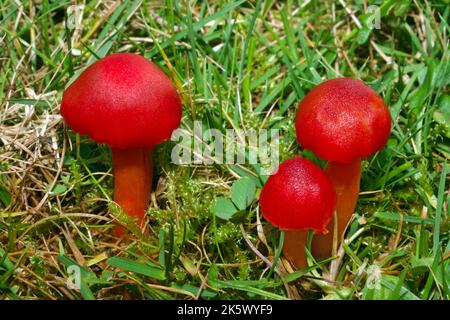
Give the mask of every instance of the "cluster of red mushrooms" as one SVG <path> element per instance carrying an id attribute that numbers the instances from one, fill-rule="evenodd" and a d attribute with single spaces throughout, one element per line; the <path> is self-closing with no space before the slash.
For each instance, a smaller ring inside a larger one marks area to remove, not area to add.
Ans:
<path id="1" fill-rule="evenodd" d="M 310 161 L 302 158 L 293 158 L 282 163 L 277 172 L 268 179 L 262 190 L 259 201 L 264 217 L 274 225 L 285 231 L 285 239 L 283 249 L 284 255 L 297 268 L 307 267 L 305 248 L 309 229 L 315 232 L 311 245 L 311 253 L 316 258 L 326 258 L 331 256 L 342 242 L 345 230 L 353 214 L 359 194 L 361 169 L 361 159 L 368 157 L 382 148 L 386 144 L 391 128 L 391 119 L 389 111 L 383 100 L 375 91 L 358 79 L 350 78 L 335 78 L 321 83 L 311 90 L 302 100 L 297 111 L 295 125 L 298 140 L 303 148 L 313 151 L 316 156 L 328 161 L 324 172 Z"/>
<path id="2" fill-rule="evenodd" d="M 300 103 L 295 123 L 298 140 L 303 148 L 311 150 L 319 157 L 328 161 L 325 172 L 306 158 L 292 158 L 282 163 L 275 174 L 269 177 L 262 190 L 259 201 L 264 217 L 274 225 L 285 231 L 284 254 L 297 269 L 307 266 L 305 248 L 308 230 L 316 232 L 311 247 L 313 256 L 319 258 L 329 257 L 337 243 L 332 238 L 342 241 L 343 234 L 357 203 L 361 170 L 361 159 L 368 157 L 382 148 L 388 139 L 391 123 L 390 113 L 383 100 L 376 92 L 359 80 L 351 78 L 338 78 L 321 83 L 308 93 Z M 152 179 L 152 163 L 151 152 L 154 146 L 168 139 L 180 123 L 182 112 L 180 97 L 170 80 L 158 67 L 144 57 L 129 53 L 111 54 L 97 61 L 83 71 L 77 79 L 64 91 L 60 112 L 68 125 L 77 133 L 89 136 L 94 141 L 107 144 L 111 149 L 114 173 L 114 200 L 127 215 L 135 219 L 138 225 L 145 230 L 145 215 L 151 191 Z M 115 233 L 119 236 L 124 235 L 124 227 L 116 226 Z"/>

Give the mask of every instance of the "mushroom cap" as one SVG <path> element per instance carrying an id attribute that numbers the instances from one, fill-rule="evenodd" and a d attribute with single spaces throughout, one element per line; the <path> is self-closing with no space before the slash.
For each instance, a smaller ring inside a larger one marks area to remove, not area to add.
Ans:
<path id="1" fill-rule="evenodd" d="M 120 53 L 110 55 L 97 61 L 84 70 L 80 75 L 64 92 L 61 107 L 61 113 L 68 125 L 75 131 L 81 134 L 90 136 L 91 139 L 99 143 L 105 143 L 114 148 L 151 148 L 155 145 L 168 139 L 180 123 L 182 111 L 180 98 L 170 80 L 161 69 L 145 58 L 136 54 L 128 53 Z"/>
<path id="2" fill-rule="evenodd" d="M 296 125 L 297 138 L 303 147 L 312 151 L 319 157 L 331 161 L 347 163 L 360 158 L 365 158 L 378 151 L 386 144 L 391 128 L 391 117 L 388 109 L 381 96 L 360 80 L 352 78 L 335 78 L 321 83 L 311 90 L 301 101 L 297 112 L 295 127 Z"/>
<path id="3" fill-rule="evenodd" d="M 317 166 L 309 160 L 302 158 L 292 158 L 285 161 L 279 166 L 278 171 L 267 180 L 261 192 L 259 201 L 263 215 L 269 222 L 283 230 L 299 230 L 312 229 L 317 233 L 327 233 L 326 226 L 330 220 L 335 209 L 336 203 L 336 194 L 333 185 L 323 171 Z"/>

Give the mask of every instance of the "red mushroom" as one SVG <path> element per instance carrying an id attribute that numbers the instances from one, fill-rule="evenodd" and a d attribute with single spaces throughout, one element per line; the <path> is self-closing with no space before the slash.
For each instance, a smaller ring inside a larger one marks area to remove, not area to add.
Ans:
<path id="1" fill-rule="evenodd" d="M 391 119 L 389 111 L 382 98 L 375 91 L 358 79 L 348 78 L 338 78 L 321 83 L 309 92 L 300 103 L 296 118 L 296 127 L 297 137 L 303 148 L 311 150 L 318 156 L 329 161 L 326 170 L 328 176 L 334 185 L 337 195 L 337 240 L 341 240 L 346 227 L 354 211 L 359 193 L 361 168 L 361 158 L 368 157 L 382 148 L 386 144 L 391 128 Z M 326 235 L 317 237 L 313 240 L 312 249 L 314 255 L 318 257 L 326 257 L 332 253 L 333 237 L 333 231 Z"/>
<path id="2" fill-rule="evenodd" d="M 279 167 L 277 172 L 268 179 L 261 192 L 259 201 L 264 218 L 275 226 L 286 231 L 283 249 L 284 256 L 291 261 L 295 267 L 300 268 L 307 266 L 305 248 L 307 237 L 307 230 L 314 230 L 316 234 L 327 233 L 326 226 L 331 218 L 336 204 L 336 195 L 333 186 L 323 171 L 309 160 L 302 158 L 293 158 L 283 162 Z"/>
<path id="3" fill-rule="evenodd" d="M 182 111 L 180 98 L 170 80 L 156 65 L 139 55 L 129 53 L 111 54 L 97 61 L 86 69 L 64 92 L 61 107 L 61 113 L 69 127 L 80 134 L 87 135 L 96 142 L 107 144 L 111 147 L 115 180 L 114 200 L 126 214 L 137 219 L 138 223 L 142 228 L 151 190 L 152 172 L 151 151 L 155 145 L 168 139 L 180 123 Z M 123 228 L 116 228 L 116 234 L 123 235 Z"/>

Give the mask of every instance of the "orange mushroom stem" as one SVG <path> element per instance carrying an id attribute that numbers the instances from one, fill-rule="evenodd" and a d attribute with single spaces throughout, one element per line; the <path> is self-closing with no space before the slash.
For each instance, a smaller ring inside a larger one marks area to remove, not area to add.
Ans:
<path id="1" fill-rule="evenodd" d="M 345 163 L 329 162 L 325 170 L 325 172 L 335 189 L 337 197 L 336 214 L 337 219 L 332 219 L 328 227 L 329 232 L 327 234 L 317 235 L 312 239 L 311 249 L 314 257 L 322 259 L 328 257 L 333 254 L 333 248 L 334 230 L 337 230 L 337 237 L 338 243 L 342 242 L 344 232 L 353 215 L 358 199 L 360 186 L 361 166 L 361 160 L 359 159 L 349 163 Z M 337 223 L 337 228 L 333 225 Z M 337 249 L 338 244 L 336 244 Z"/>
<path id="2" fill-rule="evenodd" d="M 285 257 L 289 260 L 296 269 L 302 269 L 307 267 L 307 257 L 305 249 L 307 245 L 308 231 L 306 230 L 298 230 L 300 231 L 288 230 L 290 231 L 285 231 L 285 235 L 283 249 L 283 253 Z"/>
<path id="3" fill-rule="evenodd" d="M 121 210 L 129 216 L 135 218 L 139 227 L 143 227 L 145 214 L 150 199 L 152 176 L 152 160 L 149 148 L 130 148 L 126 149 L 112 148 L 112 156 L 114 172 L 114 200 L 120 206 Z M 124 228 L 118 225 L 114 230 L 117 236 L 122 236 L 124 233 Z"/>

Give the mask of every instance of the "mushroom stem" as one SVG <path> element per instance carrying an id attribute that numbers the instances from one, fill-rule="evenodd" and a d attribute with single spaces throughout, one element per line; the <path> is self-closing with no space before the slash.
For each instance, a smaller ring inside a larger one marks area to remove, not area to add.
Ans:
<path id="1" fill-rule="evenodd" d="M 283 253 L 286 258 L 293 264 L 295 268 L 300 269 L 307 267 L 307 262 L 305 249 L 307 242 L 308 231 L 306 230 L 292 231 L 294 230 L 286 230 L 285 235 L 283 249 Z"/>
<path id="2" fill-rule="evenodd" d="M 358 159 L 350 163 L 345 163 L 329 162 L 325 170 L 326 174 L 332 183 L 335 189 L 337 197 L 337 205 L 336 207 L 337 219 L 333 219 L 334 223 L 337 223 L 337 249 L 342 241 L 345 229 L 353 214 L 357 203 L 360 187 L 361 165 L 361 159 Z M 333 239 L 334 234 L 333 230 L 336 230 L 333 225 L 329 225 L 327 229 L 330 231 L 327 234 L 315 235 L 312 241 L 311 249 L 315 258 L 321 258 L 319 259 L 330 257 L 333 253 Z"/>
<path id="3" fill-rule="evenodd" d="M 129 148 L 125 149 L 111 148 L 114 172 L 114 201 L 120 206 L 121 210 L 129 216 L 135 218 L 139 227 L 143 227 L 145 213 L 147 209 L 150 198 L 151 191 L 152 171 L 152 160 L 149 148 Z M 113 230 L 119 237 L 125 233 L 123 227 L 117 227 Z"/>

